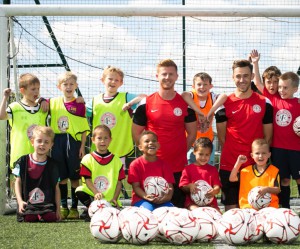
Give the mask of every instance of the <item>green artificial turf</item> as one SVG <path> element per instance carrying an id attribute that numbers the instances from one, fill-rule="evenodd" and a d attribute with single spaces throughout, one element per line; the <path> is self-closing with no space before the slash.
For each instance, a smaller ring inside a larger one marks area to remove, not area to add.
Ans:
<path id="1" fill-rule="evenodd" d="M 48 249 L 56 248 L 67 249 L 86 249 L 100 248 L 107 249 L 116 248 L 135 249 L 139 248 L 154 249 L 163 249 L 192 248 L 226 248 L 226 246 L 226 245 L 210 243 L 195 243 L 191 245 L 183 246 L 172 245 L 168 243 L 156 242 L 152 242 L 148 245 L 142 245 L 138 246 L 129 244 L 123 239 L 119 242 L 115 244 L 102 244 L 92 237 L 89 230 L 89 223 L 81 220 L 72 221 L 68 220 L 57 223 L 17 223 L 15 215 L 0 215 L 0 222 L 1 226 L 0 231 L 0 248 L 12 248 L 16 249 L 20 248 L 29 249 L 34 248 L 41 249 L 39 248 Z M 296 243 L 289 245 L 284 245 L 266 244 L 259 242 L 252 245 L 240 246 L 234 246 L 237 248 L 242 248 L 253 249 L 257 248 L 261 249 L 274 248 L 300 248 L 300 239 Z M 228 248 L 235 248 L 233 247 L 227 247 Z"/>

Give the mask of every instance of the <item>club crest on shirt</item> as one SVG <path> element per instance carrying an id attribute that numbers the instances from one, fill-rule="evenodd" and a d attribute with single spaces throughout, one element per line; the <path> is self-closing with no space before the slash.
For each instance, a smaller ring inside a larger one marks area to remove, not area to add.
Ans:
<path id="1" fill-rule="evenodd" d="M 176 107 L 173 111 L 174 115 L 177 116 L 181 116 L 182 114 L 182 109 L 178 107 Z"/>
<path id="2" fill-rule="evenodd" d="M 107 190 L 109 186 L 109 182 L 107 178 L 104 176 L 99 176 L 97 177 L 96 177 L 94 181 L 94 185 L 100 193 L 101 193 Z"/>
<path id="3" fill-rule="evenodd" d="M 29 192 L 29 202 L 32 204 L 43 203 L 45 199 L 45 196 L 43 192 L 40 188 L 34 188 L 33 190 Z"/>
<path id="4" fill-rule="evenodd" d="M 69 127 L 69 123 L 68 118 L 67 116 L 62 116 L 60 117 L 59 118 L 57 122 L 58 128 L 61 132 L 64 132 L 62 133 L 66 132 Z"/>
<path id="5" fill-rule="evenodd" d="M 252 109 L 253 107 L 253 112 L 258 113 L 262 112 L 261 111 L 261 109 L 260 105 L 254 104 L 256 105 L 253 105 Z"/>
<path id="6" fill-rule="evenodd" d="M 27 136 L 29 140 L 31 139 L 33 134 L 33 129 L 38 125 L 35 124 L 30 125 L 27 129 Z"/>
<path id="7" fill-rule="evenodd" d="M 292 119 L 292 115 L 291 114 L 288 110 L 282 109 L 280 110 L 276 113 L 275 120 L 277 125 L 283 127 L 287 126 L 291 123 Z"/>
<path id="8" fill-rule="evenodd" d="M 105 125 L 109 127 L 110 129 L 114 127 L 115 127 L 116 123 L 116 118 L 114 114 L 109 112 L 107 112 L 103 114 L 100 118 L 100 123 Z"/>

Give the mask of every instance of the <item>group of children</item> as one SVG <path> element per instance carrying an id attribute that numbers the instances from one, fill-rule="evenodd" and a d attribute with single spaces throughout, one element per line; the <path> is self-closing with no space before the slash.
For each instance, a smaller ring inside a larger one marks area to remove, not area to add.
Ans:
<path id="1" fill-rule="evenodd" d="M 22 97 L 20 101 L 11 103 L 6 108 L 6 103 L 11 93 L 11 89 L 5 89 L 0 108 L 0 119 L 8 119 L 11 129 L 10 139 L 11 143 L 11 152 L 10 165 L 16 178 L 15 189 L 18 206 L 17 215 L 19 221 L 57 221 L 61 219 L 75 219 L 80 217 L 77 209 L 78 198 L 87 208 L 94 199 L 105 199 L 114 206 L 121 207 L 119 197 L 122 187 L 122 181 L 125 177 L 125 157 L 133 152 L 133 143 L 131 129 L 131 113 L 137 103 L 146 95 L 142 94 L 138 95 L 118 92 L 123 83 L 124 74 L 119 68 L 106 67 L 101 78 L 106 92 L 95 97 L 85 106 L 84 101 L 73 96 L 78 85 L 76 75 L 70 72 L 64 73 L 58 80 L 58 88 L 64 96 L 46 100 L 39 97 L 40 82 L 37 77 L 31 74 L 20 75 L 19 86 Z M 265 186 L 261 190 L 261 194 L 272 193 L 272 207 L 279 207 L 277 194 L 283 193 L 281 205 L 289 208 L 290 189 L 290 174 L 297 182 L 300 194 L 300 179 L 299 172 L 300 148 L 299 138 L 291 131 L 286 131 L 283 125 L 274 125 L 272 164 L 269 159 L 271 155 L 269 144 L 263 139 L 253 140 L 251 156 L 256 164 L 239 169 L 246 159 L 244 155 L 239 155 L 229 178 L 231 182 L 240 181 L 239 204 L 241 208 L 249 207 L 247 195 L 251 188 L 257 186 Z M 206 73 L 198 73 L 193 80 L 193 90 L 182 94 L 183 98 L 198 115 L 198 129 L 197 138 L 192 148 L 187 154 L 189 165 L 183 170 L 179 185 L 186 195 L 185 207 L 191 210 L 198 207 L 190 198 L 190 193 L 197 191 L 195 182 L 200 179 L 207 181 L 213 188 L 207 193 L 207 197 L 214 197 L 211 206 L 219 210 L 216 197 L 222 187 L 217 169 L 213 166 L 214 160 L 212 121 L 214 111 L 227 100 L 225 93 L 218 96 L 209 90 L 213 87 L 211 77 Z M 157 157 L 156 153 L 159 147 L 158 137 L 154 132 L 145 130 L 141 135 L 137 145 L 142 155 L 130 164 L 127 181 L 132 185 L 132 205 L 152 210 L 161 206 L 174 206 L 171 202 L 173 191 L 174 177 L 170 165 Z M 272 101 L 274 109 L 274 122 L 281 123 L 288 122 L 289 113 L 279 113 L 283 107 L 291 112 L 294 117 L 300 116 L 299 100 L 292 95 L 298 90 L 299 78 L 296 74 L 289 72 L 282 75 L 276 67 L 270 67 L 263 73 L 263 83 L 260 79 L 258 67 L 259 54 L 253 50 L 250 56 L 256 75 L 254 82 L 259 91 Z M 144 180 L 149 176 L 163 176 L 169 184 L 169 193 L 159 199 L 146 194 L 143 186 Z M 93 145 L 90 153 L 85 156 L 85 145 L 90 128 L 86 117 L 91 117 L 92 134 L 91 139 Z M 72 203 L 69 210 L 67 201 L 68 193 L 67 180 L 70 179 Z M 89 220 L 86 212 L 84 217 Z"/>

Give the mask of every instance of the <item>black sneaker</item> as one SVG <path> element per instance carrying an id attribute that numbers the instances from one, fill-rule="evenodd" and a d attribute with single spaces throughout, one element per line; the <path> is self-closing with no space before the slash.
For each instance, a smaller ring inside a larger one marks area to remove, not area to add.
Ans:
<path id="1" fill-rule="evenodd" d="M 82 219 L 86 219 L 84 218 L 89 217 L 88 210 L 89 209 L 84 209 L 84 211 L 80 214 L 79 218 Z"/>

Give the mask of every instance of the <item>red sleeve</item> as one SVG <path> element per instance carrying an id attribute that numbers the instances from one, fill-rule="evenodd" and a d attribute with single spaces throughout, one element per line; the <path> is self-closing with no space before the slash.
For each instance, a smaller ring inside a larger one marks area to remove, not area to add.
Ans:
<path id="1" fill-rule="evenodd" d="M 181 179 L 180 177 L 179 187 L 182 187 L 187 185 L 190 184 L 190 181 L 187 169 L 189 166 L 186 166 L 182 172 Z"/>
<path id="2" fill-rule="evenodd" d="M 130 184 L 132 184 L 134 182 L 140 182 L 140 178 L 138 172 L 138 165 L 139 167 L 138 161 L 136 158 L 130 165 L 129 169 L 128 174 L 127 182 Z"/>
<path id="3" fill-rule="evenodd" d="M 119 172 L 119 175 L 118 180 L 120 181 L 126 178 L 125 173 L 123 166 L 122 166 Z"/>
<path id="4" fill-rule="evenodd" d="M 80 172 L 80 176 L 84 177 L 91 178 L 91 171 L 83 165 L 81 163 Z"/>
<path id="5" fill-rule="evenodd" d="M 172 170 L 169 164 L 165 162 L 162 163 L 164 163 L 163 170 L 163 178 L 169 183 L 170 183 L 174 184 L 175 182 L 174 176 L 172 172 Z"/>
<path id="6" fill-rule="evenodd" d="M 218 170 L 215 168 L 213 168 L 214 173 L 213 171 L 212 174 L 213 172 L 212 177 L 212 187 L 216 185 L 221 187 L 222 186 L 221 183 L 219 176 Z"/>

